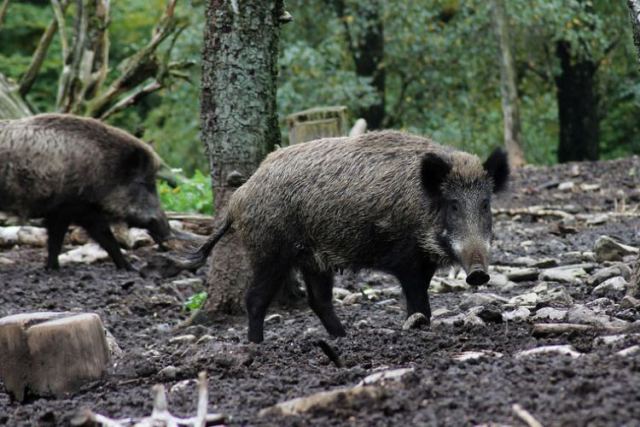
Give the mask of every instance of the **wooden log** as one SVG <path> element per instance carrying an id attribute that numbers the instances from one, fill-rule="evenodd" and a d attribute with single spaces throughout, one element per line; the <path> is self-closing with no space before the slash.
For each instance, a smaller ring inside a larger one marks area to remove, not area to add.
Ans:
<path id="1" fill-rule="evenodd" d="M 109 350 L 103 325 L 98 315 L 93 313 L 43 312 L 13 315 L 0 319 L 0 378 L 8 392 L 20 402 L 30 397 L 59 397 L 77 390 L 85 383 L 99 379 L 106 373 L 109 362 Z"/>
<path id="2" fill-rule="evenodd" d="M 292 145 L 299 143 L 327 137 L 347 136 L 349 130 L 347 124 L 346 111 L 346 107 L 342 106 L 335 106 L 333 107 L 319 107 L 306 110 L 292 114 L 287 117 L 287 122 L 289 129 L 289 144 Z"/>

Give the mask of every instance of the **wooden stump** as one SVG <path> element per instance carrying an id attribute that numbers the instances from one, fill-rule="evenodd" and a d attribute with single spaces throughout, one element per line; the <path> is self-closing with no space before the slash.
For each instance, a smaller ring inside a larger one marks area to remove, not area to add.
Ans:
<path id="1" fill-rule="evenodd" d="M 287 117 L 287 122 L 289 129 L 289 144 L 292 145 L 321 138 L 330 137 L 347 136 L 349 129 L 347 123 L 346 107 L 342 106 L 336 106 L 332 107 L 319 107 L 306 110 L 292 114 Z"/>
<path id="2" fill-rule="evenodd" d="M 109 363 L 109 352 L 104 327 L 98 315 L 93 313 L 69 313 L 44 312 L 13 315 L 0 319 L 0 378 L 8 392 L 19 401 L 23 401 L 28 397 L 42 397 L 53 396 L 58 397 L 76 390 L 85 383 L 99 379 L 105 374 Z"/>

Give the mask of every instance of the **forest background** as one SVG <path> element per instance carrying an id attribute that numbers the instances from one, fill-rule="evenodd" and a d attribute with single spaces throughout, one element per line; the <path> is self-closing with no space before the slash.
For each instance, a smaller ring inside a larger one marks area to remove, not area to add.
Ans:
<path id="1" fill-rule="evenodd" d="M 501 106 L 499 48 L 490 1 L 429 0 L 386 2 L 375 0 L 288 0 L 285 6 L 294 19 L 281 30 L 277 103 L 284 146 L 287 142 L 286 115 L 305 109 L 325 105 L 347 105 L 351 121 L 365 116 L 371 128 L 394 128 L 422 134 L 483 156 L 503 141 L 503 114 Z M 597 158 L 606 159 L 640 153 L 640 75 L 625 1 L 604 0 L 506 0 L 505 4 L 509 18 L 509 38 L 514 59 L 521 113 L 524 156 L 529 164 L 552 164 L 557 162 L 561 127 L 581 124 L 560 121 L 560 93 L 570 93 L 578 101 L 561 108 L 580 108 L 570 116 L 589 120 L 588 138 L 573 143 L 596 143 Z M 177 2 L 178 36 L 160 45 L 174 60 L 194 62 L 182 79 L 172 79 L 169 85 L 144 97 L 139 102 L 110 116 L 108 121 L 151 142 L 169 166 L 181 168 L 205 194 L 209 188 L 208 163 L 199 134 L 199 105 L 205 1 L 194 0 Z M 50 2 L 45 0 L 12 1 L 0 28 L 0 73 L 17 82 L 27 68 L 42 35 L 54 16 Z M 143 46 L 163 12 L 167 0 L 130 0 L 112 2 L 109 29 L 109 70 L 113 69 Z M 60 40 L 55 36 L 27 102 L 34 112 L 54 112 L 62 59 Z M 192 201 L 196 210 L 210 211 L 210 203 Z M 107 76 L 107 84 L 116 77 L 111 71 Z M 74 13 L 66 13 L 71 26 Z"/>

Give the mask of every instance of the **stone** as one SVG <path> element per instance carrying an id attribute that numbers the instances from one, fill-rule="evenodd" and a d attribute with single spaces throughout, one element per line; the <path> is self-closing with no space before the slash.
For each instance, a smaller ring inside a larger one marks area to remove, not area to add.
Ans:
<path id="1" fill-rule="evenodd" d="M 18 244 L 18 233 L 21 227 L 19 226 L 8 226 L 4 227 L 0 227 L 0 247 L 11 247 Z"/>
<path id="2" fill-rule="evenodd" d="M 334 287 L 333 290 L 333 298 L 339 300 L 341 300 L 350 295 L 351 295 L 351 292 L 341 287 Z"/>
<path id="3" fill-rule="evenodd" d="M 563 287 L 559 287 L 548 289 L 538 294 L 538 303 L 545 304 L 549 304 L 569 306 L 573 304 L 573 299 L 567 290 Z"/>
<path id="4" fill-rule="evenodd" d="M 265 318 L 264 323 L 265 325 L 282 323 L 283 319 L 282 315 L 277 313 L 275 313 L 270 315 Z"/>
<path id="5" fill-rule="evenodd" d="M 540 272 L 537 268 L 517 268 L 515 269 L 511 269 L 505 272 L 505 273 L 509 281 L 517 282 L 537 280 Z"/>
<path id="6" fill-rule="evenodd" d="M 506 275 L 500 273 L 492 272 L 491 272 L 489 281 L 487 284 L 487 286 L 499 288 L 504 288 L 509 282 L 509 281 Z"/>
<path id="7" fill-rule="evenodd" d="M 451 310 L 450 310 L 446 308 L 438 308 L 432 311 L 432 318 L 440 317 L 441 316 L 451 313 Z"/>
<path id="8" fill-rule="evenodd" d="M 502 353 L 484 350 L 480 351 L 467 351 L 454 355 L 453 359 L 459 362 L 463 362 L 474 361 L 485 358 L 500 358 L 504 355 Z"/>
<path id="9" fill-rule="evenodd" d="M 533 307 L 535 306 L 538 300 L 538 294 L 534 292 L 531 292 L 519 295 L 518 295 L 511 298 L 508 302 L 509 305 Z"/>
<path id="10" fill-rule="evenodd" d="M 602 297 L 613 297 L 617 299 L 623 297 L 627 287 L 627 281 L 621 276 L 616 276 L 618 277 L 613 277 L 606 280 L 594 288 L 591 293 L 595 296 Z"/>
<path id="11" fill-rule="evenodd" d="M 508 312 L 502 313 L 502 317 L 504 321 L 519 322 L 526 321 L 529 317 L 531 313 L 529 309 L 525 307 L 519 307 L 516 309 Z"/>
<path id="12" fill-rule="evenodd" d="M 464 280 L 452 278 L 438 278 L 438 280 L 432 280 L 433 289 L 431 289 L 431 293 L 442 293 L 459 292 L 463 292 L 469 290 L 470 286 Z"/>
<path id="13" fill-rule="evenodd" d="M 496 323 L 501 323 L 503 320 L 503 314 L 501 309 L 494 305 L 487 305 L 482 307 L 482 310 L 481 310 L 475 314 L 485 322 Z"/>
<path id="14" fill-rule="evenodd" d="M 606 326 L 610 324 L 610 320 L 609 316 L 605 315 L 599 315 L 589 308 L 584 305 L 577 304 L 572 307 L 568 311 L 566 319 L 569 323 L 588 324 L 598 326 Z"/>
<path id="15" fill-rule="evenodd" d="M 629 280 L 630 276 L 630 270 L 625 265 L 626 269 L 620 267 L 625 264 L 619 263 L 618 264 L 600 269 L 598 270 L 587 279 L 587 284 L 594 287 L 600 284 L 606 280 L 618 276 L 623 276 L 623 269 L 627 275 L 625 279 Z"/>
<path id="16" fill-rule="evenodd" d="M 417 329 L 429 325 L 429 321 L 424 314 L 420 313 L 414 313 L 406 319 L 402 327 L 403 330 Z"/>
<path id="17" fill-rule="evenodd" d="M 109 256 L 105 250 L 100 247 L 97 243 L 88 243 L 86 244 L 75 248 L 69 251 L 64 253 L 59 256 L 59 263 L 62 265 L 72 263 L 78 263 L 91 264 L 101 260 L 105 260 L 109 258 Z"/>
<path id="18" fill-rule="evenodd" d="M 110 356 L 104 327 L 99 316 L 93 313 L 41 312 L 13 315 L 0 319 L 0 377 L 7 391 L 18 401 L 22 401 L 28 396 L 47 397 L 51 396 L 60 397 L 76 391 L 86 383 L 100 379 L 107 373 Z"/>
<path id="19" fill-rule="evenodd" d="M 632 346 L 624 349 L 617 352 L 616 354 L 624 357 L 634 355 L 640 352 L 640 345 L 634 345 Z"/>
<path id="20" fill-rule="evenodd" d="M 543 307 L 536 311 L 535 315 L 531 318 L 534 320 L 553 320 L 555 321 L 564 319 L 568 311 L 568 310 L 557 309 L 552 307 Z"/>
<path id="21" fill-rule="evenodd" d="M 612 335 L 596 337 L 594 341 L 594 344 L 599 345 L 611 345 L 622 341 L 630 335 L 624 334 L 618 334 L 616 335 Z"/>
<path id="22" fill-rule="evenodd" d="M 26 226 L 21 226 L 17 234 L 18 244 L 28 246 L 32 246 L 41 247 L 46 246 L 47 240 L 47 233 L 45 228 L 40 227 Z"/>
<path id="23" fill-rule="evenodd" d="M 575 186 L 575 183 L 571 181 L 565 181 L 567 182 L 563 182 L 558 185 L 558 190 L 564 192 L 569 192 L 573 190 Z"/>
<path id="24" fill-rule="evenodd" d="M 196 341 L 196 336 L 191 334 L 185 334 L 187 335 L 182 335 L 171 338 L 169 341 L 170 344 L 190 344 Z"/>
<path id="25" fill-rule="evenodd" d="M 560 355 L 564 355 L 576 358 L 580 357 L 583 353 L 578 352 L 570 345 L 550 345 L 548 346 L 544 346 L 522 351 L 515 354 L 515 358 L 520 358 L 541 355 L 555 354 Z"/>
<path id="26" fill-rule="evenodd" d="M 460 308 L 465 309 L 476 306 L 482 306 L 492 304 L 503 303 L 507 303 L 508 299 L 493 293 L 470 293 L 465 296 L 460 303 Z"/>
<path id="27" fill-rule="evenodd" d="M 597 262 L 614 261 L 622 261 L 625 255 L 635 255 L 638 253 L 638 249 L 618 242 L 610 237 L 606 236 L 600 236 L 596 241 L 594 248 Z"/>
<path id="28" fill-rule="evenodd" d="M 170 365 L 160 370 L 157 374 L 158 380 L 163 381 L 167 381 L 174 380 L 177 376 L 179 372 L 178 368 L 172 365 Z"/>
<path id="29" fill-rule="evenodd" d="M 362 302 L 364 298 L 363 294 L 358 292 L 359 293 L 352 293 L 344 298 L 342 301 L 344 305 L 351 305 Z"/>

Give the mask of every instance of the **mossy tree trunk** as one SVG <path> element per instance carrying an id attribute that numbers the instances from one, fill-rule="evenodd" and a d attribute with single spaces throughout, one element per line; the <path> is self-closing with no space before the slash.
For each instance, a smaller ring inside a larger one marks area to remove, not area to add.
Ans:
<path id="1" fill-rule="evenodd" d="M 283 0 L 244 1 L 240 0 L 209 0 L 207 7 L 203 61 L 201 114 L 203 142 L 210 162 L 212 185 L 215 197 L 215 209 L 218 222 L 223 215 L 229 199 L 235 189 L 253 173 L 261 161 L 280 139 L 276 107 L 276 87 L 278 47 L 281 18 L 284 13 Z M 235 235 L 231 234 L 224 237 L 215 248 L 208 278 L 209 297 L 205 309 L 209 317 L 221 314 L 242 312 L 244 291 L 251 277 L 245 251 Z"/>
<path id="2" fill-rule="evenodd" d="M 640 61 L 640 0 L 628 0 L 627 2 L 629 7 L 635 44 L 637 49 L 638 60 Z"/>

